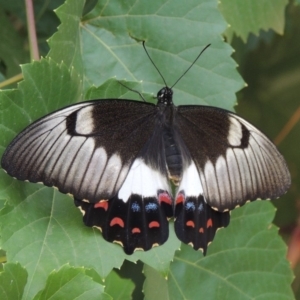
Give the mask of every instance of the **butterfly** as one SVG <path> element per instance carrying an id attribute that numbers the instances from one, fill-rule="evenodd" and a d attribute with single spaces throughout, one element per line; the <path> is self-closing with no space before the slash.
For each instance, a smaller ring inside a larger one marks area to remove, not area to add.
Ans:
<path id="1" fill-rule="evenodd" d="M 234 113 L 216 107 L 189 105 L 174 106 L 173 101 L 173 90 L 166 84 L 157 94 L 157 104 L 131 100 L 107 99 L 88 101 L 72 105 L 51 113 L 28 126 L 9 144 L 2 158 L 2 167 L 9 175 L 21 180 L 27 180 L 34 183 L 41 182 L 47 186 L 57 187 L 60 192 L 73 194 L 75 204 L 82 212 L 85 225 L 100 229 L 105 240 L 123 245 L 125 253 L 131 254 L 136 250 L 147 250 L 164 243 L 168 238 L 168 219 L 174 218 L 175 230 L 177 236 L 181 241 L 206 254 L 208 244 L 212 241 L 218 228 L 227 227 L 230 220 L 229 211 L 257 198 L 266 199 L 274 199 L 284 194 L 290 185 L 290 175 L 284 159 L 275 146 L 266 136 L 252 125 Z M 172 192 L 174 185 L 177 192 Z"/>

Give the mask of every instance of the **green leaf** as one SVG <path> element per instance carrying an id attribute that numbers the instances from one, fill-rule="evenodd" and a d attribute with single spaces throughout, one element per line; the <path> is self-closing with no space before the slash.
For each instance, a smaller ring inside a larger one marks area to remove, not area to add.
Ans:
<path id="1" fill-rule="evenodd" d="M 71 1 L 73 0 L 68 0 L 60 7 L 56 11 L 57 16 L 61 19 L 61 24 L 58 29 L 58 32 L 56 33 L 49 39 L 50 51 L 47 56 L 52 58 L 58 63 L 62 62 L 69 68 L 75 68 L 78 74 L 82 75 L 83 71 L 82 58 L 81 47 L 82 49 L 82 42 L 80 34 L 80 30 L 81 24 L 80 20 L 85 1 L 83 0 Z"/>
<path id="2" fill-rule="evenodd" d="M 77 299 L 75 300 L 96 299 L 94 300 L 103 299 L 112 299 L 104 293 L 104 286 L 96 282 L 90 277 L 86 275 L 83 268 L 73 268 L 65 264 L 60 270 L 52 272 L 49 276 L 46 285 L 33 299 L 36 300 L 43 300 L 49 299 L 58 300 L 62 299 L 66 300 L 71 299 L 69 300 Z"/>
<path id="3" fill-rule="evenodd" d="M 25 269 L 20 264 L 6 263 L 5 265 L 4 263 L 4 268 L 3 272 L 0 273 L 0 299 L 3 300 L 9 300 L 13 299 L 15 300 L 22 299 L 23 291 L 27 281 L 27 273 Z"/>
<path id="4" fill-rule="evenodd" d="M 145 264 L 144 269 L 144 274 L 146 277 L 143 288 L 144 293 L 145 297 L 144 299 L 147 300 L 152 300 L 163 299 L 167 300 L 172 298 L 169 297 L 168 284 L 166 278 L 162 277 L 156 270 L 149 266 Z"/>
<path id="5" fill-rule="evenodd" d="M 105 280 L 105 291 L 111 298 L 112 299 L 116 300 L 121 299 L 119 300 L 126 299 L 131 299 L 132 294 L 135 287 L 133 282 L 132 281 L 132 280 L 122 278 L 114 271 L 112 271 Z"/>
<path id="6" fill-rule="evenodd" d="M 271 29 L 279 34 L 283 34 L 285 17 L 285 8 L 288 3 L 288 0 L 247 0 L 243 1 L 235 0 L 222 0 L 220 4 L 220 10 L 230 27 L 227 30 L 225 34 L 231 41 L 233 33 L 242 38 L 244 42 L 247 40 L 249 33 L 258 34 L 260 30 L 267 30 Z"/>
<path id="7" fill-rule="evenodd" d="M 174 256 L 175 252 L 180 246 L 180 242 L 176 237 L 174 229 L 174 225 L 171 220 L 169 223 L 169 237 L 166 243 L 161 246 L 153 248 L 151 251 L 145 252 L 138 251 L 132 256 L 127 257 L 127 260 L 134 261 L 138 259 L 152 267 L 156 269 L 162 276 L 166 277 L 169 271 L 169 267 L 170 263 Z"/>
<path id="8" fill-rule="evenodd" d="M 118 98 L 136 100 L 141 100 L 140 96 L 136 93 L 133 92 L 128 89 L 129 88 L 136 91 L 141 90 L 142 86 L 142 85 L 136 82 L 122 81 L 118 81 L 114 78 L 108 80 L 103 84 L 99 87 L 92 86 L 91 88 L 87 90 L 85 97 L 87 100 L 100 99 L 109 99 Z M 124 84 L 125 86 L 121 85 L 120 83 Z"/>
<path id="9" fill-rule="evenodd" d="M 74 206 L 70 197 L 61 194 L 49 188 L 44 188 L 31 184 L 24 186 L 14 184 L 10 187 L 29 195 L 24 200 L 20 200 L 19 204 L 14 203 L 14 208 L 0 218 L 2 230 L 2 247 L 7 250 L 7 257 L 8 261 L 18 261 L 23 265 L 25 265 L 28 272 L 28 283 L 26 287 L 24 299 L 31 299 L 44 285 L 48 275 L 53 269 L 57 269 L 68 262 L 72 265 L 78 267 L 83 265 L 87 268 L 94 268 L 102 277 L 107 276 L 114 266 L 121 266 L 124 258 L 124 254 L 122 248 L 110 243 L 105 242 L 99 232 L 83 226 L 81 214 Z"/>
<path id="10" fill-rule="evenodd" d="M 59 63 L 62 59 L 67 65 L 72 64 L 79 74 L 83 73 L 85 92 L 92 85 L 100 86 L 109 78 L 115 77 L 133 81 L 143 80 L 143 87 L 145 92 L 155 95 L 164 83 L 146 55 L 141 45 L 136 42 L 145 40 L 148 51 L 169 85 L 173 84 L 191 64 L 206 44 L 212 43 L 211 47 L 207 50 L 189 72 L 176 86 L 174 100 L 176 104 L 209 104 L 231 109 L 235 101 L 235 92 L 242 87 L 243 83 L 235 69 L 236 65 L 230 57 L 232 51 L 228 45 L 221 41 L 221 34 L 225 29 L 225 23 L 217 9 L 217 2 L 209 0 L 189 0 L 183 4 L 179 1 L 150 1 L 143 0 L 137 4 L 132 0 L 125 3 L 116 1 L 105 4 L 100 0 L 94 10 L 84 17 L 80 25 L 78 21 L 80 14 L 80 6 L 84 5 L 79 0 L 75 6 L 73 1 L 67 1 L 58 11 L 62 23 L 59 28 L 59 32 L 50 39 L 51 49 L 49 56 Z"/>
<path id="11" fill-rule="evenodd" d="M 159 299 L 160 295 L 163 295 L 162 299 L 196 299 L 201 295 L 205 295 L 205 299 L 289 299 L 293 299 L 293 294 L 290 285 L 293 277 L 289 268 L 289 264 L 285 258 L 286 246 L 277 234 L 277 228 L 271 224 L 274 214 L 274 207 L 269 203 L 257 202 L 233 211 L 229 227 L 219 230 L 213 243 L 209 246 L 208 255 L 204 257 L 187 245 L 182 245 L 182 250 L 176 253 L 174 261 L 171 265 L 168 280 L 164 280 L 155 270 L 148 266 L 144 268 L 146 278 L 144 286 L 145 299 Z"/>
<path id="12" fill-rule="evenodd" d="M 271 224 L 274 214 L 274 207 L 269 203 L 259 201 L 233 211 L 230 225 L 225 229 L 218 231 L 214 241 L 209 247 L 207 257 L 201 257 L 188 246 L 182 245 L 182 251 L 177 251 L 174 261 L 171 265 L 169 280 L 169 294 L 171 299 L 194 299 L 205 291 L 205 299 L 293 299 L 293 294 L 290 286 L 293 276 L 288 262 L 285 258 L 286 246 L 277 233 L 277 228 Z"/>
<path id="13" fill-rule="evenodd" d="M 7 133 L 3 142 L 2 147 L 7 145 L 10 140 L 22 129 L 38 118 L 49 112 L 76 101 L 82 100 L 82 87 L 80 79 L 74 70 L 70 73 L 64 64 L 58 65 L 49 59 L 42 59 L 41 62 L 36 62 L 22 66 L 23 75 L 25 80 L 20 83 L 17 90 L 4 91 L 0 93 L 1 122 L 4 126 L 3 130 Z"/>

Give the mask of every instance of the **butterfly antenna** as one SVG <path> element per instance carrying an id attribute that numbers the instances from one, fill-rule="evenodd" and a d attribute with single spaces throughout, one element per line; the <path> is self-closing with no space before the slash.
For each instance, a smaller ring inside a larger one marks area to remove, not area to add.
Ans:
<path id="1" fill-rule="evenodd" d="M 155 64 L 151 57 L 150 56 L 145 46 L 145 41 L 143 41 L 143 47 L 147 55 L 151 62 L 158 72 L 164 82 L 166 87 L 167 87 L 167 84 L 162 74 Z"/>
<path id="2" fill-rule="evenodd" d="M 131 91 L 138 94 L 144 102 L 147 102 L 143 96 L 140 92 L 131 88 L 130 88 L 124 84 L 122 82 L 118 81 L 119 84 Z"/>
<path id="3" fill-rule="evenodd" d="M 178 80 L 172 85 L 171 90 L 182 78 L 191 68 L 196 62 L 204 51 L 212 44 L 208 44 L 199 54 L 196 58 L 188 68 L 178 79 Z"/>

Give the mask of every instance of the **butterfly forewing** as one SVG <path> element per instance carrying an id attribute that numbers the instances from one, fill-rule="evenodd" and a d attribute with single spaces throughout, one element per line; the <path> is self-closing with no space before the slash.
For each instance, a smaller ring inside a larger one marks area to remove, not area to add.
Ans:
<path id="1" fill-rule="evenodd" d="M 7 149 L 2 159 L 2 165 L 9 175 L 21 180 L 28 180 L 32 182 L 41 182 L 49 186 L 55 186 L 62 192 L 71 194 L 80 199 L 88 199 L 91 203 L 114 196 L 120 188 L 134 159 L 144 146 L 146 142 L 153 133 L 156 109 L 155 105 L 136 102 L 134 101 L 104 100 L 93 102 L 87 102 L 79 104 L 60 110 L 45 117 L 32 124 L 16 137 Z"/>
<path id="2" fill-rule="evenodd" d="M 247 201 L 251 201 L 259 198 L 264 199 L 268 198 L 273 199 L 278 197 L 286 191 L 290 184 L 290 176 L 285 161 L 272 142 L 263 134 L 253 126 L 243 119 L 232 113 L 218 108 L 203 106 L 179 106 L 177 115 L 178 129 L 189 151 L 191 156 L 197 167 L 203 189 L 203 193 L 206 201 L 213 208 L 220 211 L 226 211 L 242 205 Z"/>

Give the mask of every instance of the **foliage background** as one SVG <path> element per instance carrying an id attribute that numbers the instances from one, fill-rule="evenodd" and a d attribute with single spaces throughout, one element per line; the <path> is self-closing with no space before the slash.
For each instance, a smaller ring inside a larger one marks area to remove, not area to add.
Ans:
<path id="1" fill-rule="evenodd" d="M 289 192 L 274 203 L 278 208 L 275 221 L 287 243 L 294 238 L 296 244 L 289 243 L 289 253 L 300 252 L 295 235 L 297 231 L 299 183 L 299 114 L 299 87 L 300 71 L 299 8 L 296 4 L 281 0 L 265 1 L 242 1 L 223 0 L 217 8 L 217 1 L 189 1 L 183 6 L 177 0 L 166 3 L 152 1 L 152 6 L 140 0 L 135 11 L 131 9 L 133 2 L 127 1 L 127 7 L 122 6 L 123 1 L 111 1 L 108 6 L 109 14 L 104 18 L 97 18 L 106 8 L 95 1 L 69 1 L 57 11 L 57 15 L 52 11 L 64 2 L 35 0 L 34 4 L 40 53 L 46 59 L 22 66 L 24 81 L 18 85 L 8 80 L 21 72 L 19 65 L 30 62 L 24 1 L 0 1 L 0 84 L 6 89 L 0 95 L 1 137 L 1 153 L 14 135 L 27 124 L 49 111 L 83 99 L 115 97 L 135 98 L 112 80 L 104 82 L 114 76 L 132 81 L 129 85 L 146 93 L 149 99 L 161 86 L 161 79 L 145 57 L 138 40 L 148 38 L 147 44 L 156 63 L 168 82 L 174 82 L 186 67 L 184 60 L 192 61 L 204 44 L 213 43 L 212 47 L 176 88 L 177 104 L 193 103 L 214 105 L 232 109 L 236 100 L 234 94 L 243 87 L 243 82 L 235 70 L 234 61 L 230 59 L 231 48 L 220 40 L 222 31 L 235 51 L 233 57 L 239 65 L 238 69 L 248 87 L 239 91 L 237 112 L 257 126 L 278 143 L 279 148 L 286 158 L 292 174 L 293 184 Z M 170 299 L 194 298 L 205 291 L 205 299 L 224 299 L 224 295 L 234 299 L 249 299 L 264 295 L 264 299 L 293 299 L 289 286 L 292 278 L 284 257 L 286 248 L 277 236 L 275 227 L 270 225 L 275 214 L 271 203 L 258 202 L 233 211 L 231 225 L 218 233 L 206 257 L 183 245 L 178 252 L 179 244 L 170 226 L 171 236 L 167 244 L 147 253 L 138 253 L 128 258 L 119 247 L 104 242 L 98 232 L 83 227 L 80 216 L 68 197 L 43 187 L 14 181 L 3 173 L 1 177 L 0 204 L 3 208 L 0 215 L 2 256 L 3 268 L 0 280 L 0 299 L 35 299 L 88 297 L 92 299 L 142 297 L 142 290 L 146 299 Z M 300 299 L 297 258 L 293 259 L 296 276 L 293 286 L 296 298 Z M 104 53 L 112 48 L 118 59 L 112 59 Z M 60 22 L 59 32 L 47 43 L 46 39 L 52 36 Z M 164 20 L 157 18 L 157 11 L 169 17 Z M 191 19 L 198 25 L 192 30 L 188 23 Z M 82 9 L 91 13 L 81 19 Z M 103 84 L 101 88 L 90 88 Z M 125 17 L 123 11 L 130 12 Z M 285 126 L 294 120 L 290 127 Z"/>

